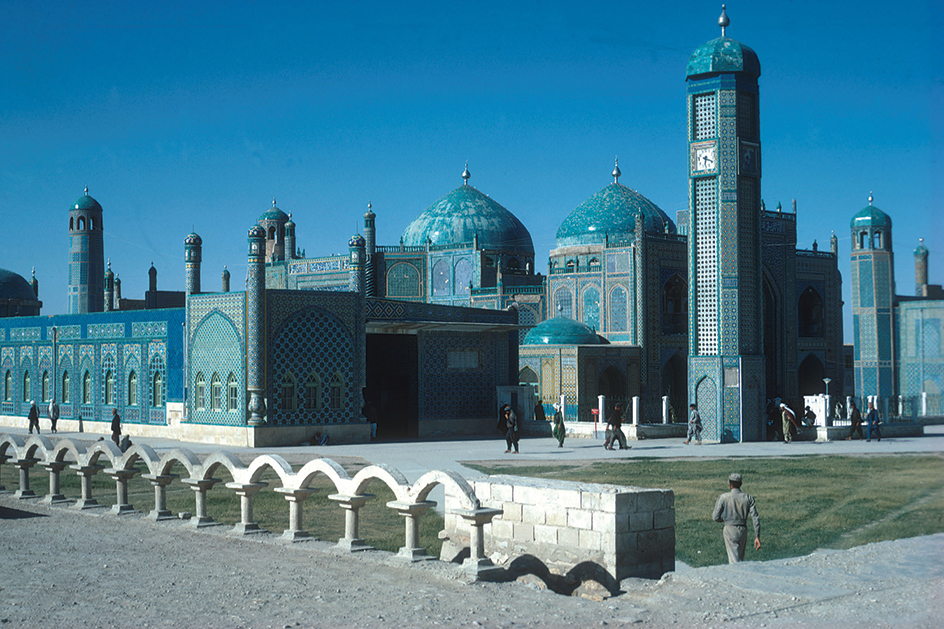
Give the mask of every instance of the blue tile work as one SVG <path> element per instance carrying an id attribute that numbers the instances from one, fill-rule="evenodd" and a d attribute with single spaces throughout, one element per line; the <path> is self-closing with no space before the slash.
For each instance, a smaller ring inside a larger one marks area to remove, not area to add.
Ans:
<path id="1" fill-rule="evenodd" d="M 189 392 L 187 421 L 202 424 L 240 426 L 246 423 L 246 408 L 245 389 L 246 383 L 243 340 L 235 322 L 219 309 L 214 309 L 195 325 L 191 337 L 190 357 L 188 367 Z M 210 385 L 215 374 L 222 384 L 221 398 L 216 405 L 212 403 Z M 232 376 L 238 384 L 237 400 L 234 408 L 230 410 L 227 385 Z M 197 400 L 196 379 L 202 373 L 206 384 L 203 392 L 204 401 Z"/>
<path id="2" fill-rule="evenodd" d="M 268 290 L 266 294 L 266 334 L 268 349 L 266 370 L 267 422 L 271 425 L 306 425 L 357 421 L 360 417 L 361 391 L 365 381 L 365 334 L 364 297 L 358 293 Z M 311 371 L 318 373 L 323 389 L 321 410 L 304 408 L 297 397 Z M 295 410 L 283 408 L 282 382 L 289 371 L 297 381 Z M 343 385 L 339 407 L 333 409 L 329 403 L 330 385 L 335 374 L 339 374 Z"/>
<path id="3" fill-rule="evenodd" d="M 366 298 L 366 316 L 368 320 L 409 321 L 466 322 L 510 324 L 518 323 L 516 315 L 512 312 L 438 305 L 418 302 L 411 302 L 374 298 Z"/>
<path id="4" fill-rule="evenodd" d="M 141 422 L 166 423 L 166 403 L 183 401 L 183 309 L 117 312 L 0 319 L 0 329 L 11 331 L 24 328 L 38 331 L 19 335 L 3 334 L 11 340 L 0 343 L 0 360 L 4 374 L 10 369 L 15 391 L 11 400 L 0 403 L 3 414 L 26 415 L 29 408 L 22 403 L 25 372 L 30 369 L 30 389 L 26 394 L 37 399 L 41 397 L 41 372 L 37 373 L 33 365 L 51 355 L 53 326 L 58 330 L 58 362 L 54 375 L 61 419 L 75 419 L 80 413 L 85 421 L 110 421 L 111 405 L 104 405 L 104 375 L 110 368 L 114 375 L 114 405 L 125 422 L 131 424 Z M 152 373 L 163 373 L 161 406 L 151 407 L 150 386 Z M 132 369 L 136 371 L 139 389 L 136 405 L 128 405 L 128 377 Z M 131 337 L 131 329 L 137 325 L 151 326 L 151 336 Z M 83 404 L 83 384 L 85 371 L 91 379 L 89 401 Z M 64 399 L 62 387 L 64 374 L 68 374 L 68 393 Z M 147 356 L 148 373 L 141 373 L 142 356 Z"/>
<path id="5" fill-rule="evenodd" d="M 418 336 L 418 351 L 421 358 L 419 384 L 419 421 L 430 420 L 453 420 L 490 417 L 496 407 L 496 387 L 508 382 L 508 351 L 507 334 L 497 333 L 425 332 Z M 450 367 L 450 352 L 474 352 L 479 356 L 476 362 L 459 367 Z"/>

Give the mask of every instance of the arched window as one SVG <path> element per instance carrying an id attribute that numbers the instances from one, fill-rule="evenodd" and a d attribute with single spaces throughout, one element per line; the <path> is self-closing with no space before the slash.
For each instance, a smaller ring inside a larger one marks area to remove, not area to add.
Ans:
<path id="1" fill-rule="evenodd" d="M 487 267 L 494 267 L 495 265 L 495 259 L 489 256 L 486 256 L 484 260 L 484 266 Z"/>
<path id="2" fill-rule="evenodd" d="M 798 337 L 819 337 L 823 336 L 823 300 L 817 291 L 811 285 L 805 289 L 801 295 L 797 305 L 798 323 Z"/>
<path id="3" fill-rule="evenodd" d="M 205 410 L 206 407 L 205 402 L 205 378 L 201 371 L 196 375 L 194 389 L 194 405 L 196 410 Z"/>
<path id="4" fill-rule="evenodd" d="M 268 239 L 271 240 L 275 240 L 276 236 L 276 229 L 274 226 L 270 226 L 268 232 Z"/>
<path id="5" fill-rule="evenodd" d="M 867 232 L 863 231 L 864 232 L 860 232 L 858 242 L 858 249 L 866 249 L 868 244 Z"/>
<path id="6" fill-rule="evenodd" d="M 612 332 L 619 332 L 627 330 L 627 294 L 624 288 L 620 286 L 616 286 L 610 291 L 608 300 L 609 312 L 608 330 Z"/>
<path id="7" fill-rule="evenodd" d="M 420 295 L 419 270 L 413 265 L 406 262 L 400 262 L 393 265 L 389 270 L 387 274 L 387 296 L 392 297 L 415 297 Z"/>
<path id="8" fill-rule="evenodd" d="M 88 220 L 88 223 L 89 231 L 93 231 L 95 230 L 95 226 L 94 217 L 90 216 Z"/>
<path id="9" fill-rule="evenodd" d="M 668 335 L 685 334 L 687 327 L 688 318 L 687 309 L 687 282 L 679 275 L 675 275 L 666 282 L 663 288 L 662 295 L 662 333 Z"/>
<path id="10" fill-rule="evenodd" d="M 89 371 L 85 371 L 83 376 L 82 393 L 82 404 L 87 405 L 91 404 L 92 396 L 92 378 Z"/>
<path id="11" fill-rule="evenodd" d="M 163 406 L 164 399 L 163 398 L 163 375 L 161 371 L 155 371 L 152 381 L 152 405 L 155 407 Z"/>
<path id="12" fill-rule="evenodd" d="M 23 402 L 30 401 L 31 389 L 31 383 L 29 371 L 24 372 L 23 385 L 23 389 L 22 398 Z"/>
<path id="13" fill-rule="evenodd" d="M 555 308 L 562 317 L 573 318 L 573 300 L 571 292 L 565 288 L 559 288 L 554 294 L 554 298 Z"/>
<path id="14" fill-rule="evenodd" d="M 321 379 L 315 371 L 312 371 L 307 378 L 305 385 L 305 407 L 310 410 L 321 410 Z"/>
<path id="15" fill-rule="evenodd" d="M 519 261 L 516 257 L 512 257 L 507 261 L 506 266 L 507 269 L 517 270 L 519 267 Z"/>
<path id="16" fill-rule="evenodd" d="M 237 411 L 239 408 L 239 390 L 237 381 L 234 374 L 230 373 L 227 382 L 227 407 L 228 411 L 233 412 Z"/>
<path id="17" fill-rule="evenodd" d="M 62 388 L 61 397 L 63 403 L 69 403 L 70 399 L 70 377 L 68 371 L 64 371 L 62 378 Z"/>
<path id="18" fill-rule="evenodd" d="M 584 291 L 583 296 L 583 307 L 582 311 L 583 319 L 583 323 L 591 327 L 595 330 L 598 330 L 600 326 L 600 293 L 598 288 L 591 286 Z"/>
<path id="19" fill-rule="evenodd" d="M 470 295 L 470 285 L 472 278 L 472 269 L 470 261 L 464 257 L 458 261 L 455 266 L 455 274 L 454 291 L 456 295 Z"/>
<path id="20" fill-rule="evenodd" d="M 44 403 L 49 402 L 51 389 L 50 384 L 50 377 L 48 371 L 44 370 L 42 375 L 41 394 L 41 398 Z"/>
<path id="21" fill-rule="evenodd" d="M 290 371 L 285 373 L 281 385 L 281 409 L 284 411 L 292 411 L 296 410 L 296 388 L 297 382 L 293 374 Z"/>
<path id="22" fill-rule="evenodd" d="M 342 375 L 337 371 L 332 378 L 329 387 L 329 407 L 332 409 L 341 409 L 344 396 L 344 380 Z"/>
<path id="23" fill-rule="evenodd" d="M 85 218 L 81 216 L 79 216 L 77 222 L 77 230 L 82 232 L 85 228 Z"/>
<path id="24" fill-rule="evenodd" d="M 137 379 L 136 372 L 132 370 L 129 374 L 128 378 L 127 393 L 127 404 L 130 406 L 137 406 Z"/>
<path id="25" fill-rule="evenodd" d="M 114 388 L 114 375 L 111 370 L 107 370 L 105 374 L 104 395 L 104 404 L 109 405 L 114 405 L 115 401 Z"/>
<path id="26" fill-rule="evenodd" d="M 4 385 L 4 401 L 12 401 L 13 395 L 13 382 L 11 370 L 7 370 L 5 374 Z"/>
<path id="27" fill-rule="evenodd" d="M 212 411 L 220 411 L 222 407 L 222 382 L 218 374 L 214 373 L 211 378 L 210 401 L 210 406 Z"/>
<path id="28" fill-rule="evenodd" d="M 70 215 L 69 223 L 69 227 L 70 231 L 73 231 L 74 229 L 74 217 L 71 217 Z"/>
<path id="29" fill-rule="evenodd" d="M 441 259 L 434 264 L 432 278 L 432 294 L 436 296 L 450 295 L 450 265 L 447 260 Z"/>
<path id="30" fill-rule="evenodd" d="M 529 367 L 524 367 L 519 373 L 519 385 L 528 385 L 533 387 L 537 399 L 540 399 L 540 385 L 538 375 Z"/>
<path id="31" fill-rule="evenodd" d="M 872 249 L 882 249 L 882 232 L 875 232 L 872 236 Z"/>

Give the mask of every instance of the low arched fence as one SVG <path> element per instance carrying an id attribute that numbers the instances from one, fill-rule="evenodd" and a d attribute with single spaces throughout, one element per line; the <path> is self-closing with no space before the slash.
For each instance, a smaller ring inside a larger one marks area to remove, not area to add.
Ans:
<path id="1" fill-rule="evenodd" d="M 501 509 L 483 508 L 470 484 L 459 474 L 449 471 L 430 471 L 411 485 L 400 471 L 385 464 L 370 465 L 360 470 L 352 477 L 337 463 L 329 459 L 313 459 L 296 471 L 279 455 L 264 454 L 256 457 L 247 466 L 229 452 L 214 452 L 201 461 L 193 452 L 181 447 L 159 454 L 148 445 L 134 445 L 123 453 L 113 442 L 99 441 L 89 446 L 67 439 L 53 441 L 41 435 L 27 437 L 5 434 L 0 436 L 0 465 L 10 461 L 19 471 L 19 486 L 14 495 L 18 498 L 38 497 L 30 485 L 30 469 L 39 464 L 49 475 L 49 490 L 42 502 L 49 504 L 69 501 L 60 491 L 60 476 L 67 466 L 76 472 L 81 482 L 80 496 L 73 508 L 86 509 L 99 506 L 92 494 L 92 477 L 102 472 L 116 482 L 116 502 L 110 511 L 117 515 L 135 511 L 128 501 L 128 481 L 140 470 L 135 466 L 141 461 L 148 471 L 140 476 L 154 487 L 154 508 L 147 516 L 155 521 L 174 518 L 167 508 L 166 489 L 177 478 L 194 491 L 195 510 L 189 524 L 197 528 L 216 524 L 207 513 L 206 493 L 221 481 L 213 475 L 221 468 L 225 468 L 234 481 L 224 484 L 240 498 L 240 519 L 233 532 L 245 534 L 261 530 L 253 518 L 253 497 L 268 484 L 260 480 L 267 470 L 274 471 L 282 485 L 274 488 L 289 503 L 289 525 L 282 537 L 290 542 L 311 537 L 303 528 L 303 503 L 315 490 L 310 486 L 320 474 L 334 485 L 335 493 L 329 496 L 345 512 L 345 532 L 337 547 L 351 552 L 369 548 L 358 536 L 359 510 L 372 496 L 363 492 L 370 482 L 377 480 L 389 487 L 395 498 L 386 504 L 405 519 L 404 545 L 397 555 L 412 562 L 428 558 L 427 550 L 419 545 L 418 517 L 437 503 L 427 499 L 434 486 L 443 485 L 450 496 L 458 500 L 458 507 L 446 512 L 465 521 L 470 527 L 469 556 L 462 565 L 476 573 L 492 568 L 491 562 L 484 556 L 484 525 L 502 513 Z M 187 479 L 170 472 L 178 463 L 187 471 Z"/>

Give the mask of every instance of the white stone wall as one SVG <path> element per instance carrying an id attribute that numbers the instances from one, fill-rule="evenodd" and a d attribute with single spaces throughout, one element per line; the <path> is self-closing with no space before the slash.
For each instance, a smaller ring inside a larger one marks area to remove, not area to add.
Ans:
<path id="1" fill-rule="evenodd" d="M 675 568 L 675 527 L 674 492 L 665 490 L 508 476 L 492 476 L 485 479 L 469 480 L 482 507 L 502 509 L 504 513 L 485 526 L 485 550 L 497 564 L 502 565 L 524 555 L 535 556 L 555 574 L 565 574 L 580 563 L 589 562 L 597 564 L 618 581 L 629 576 L 658 578 Z M 468 525 L 449 511 L 459 508 L 458 500 L 447 493 L 445 503 L 445 529 L 441 537 L 453 542 L 444 546 L 458 547 L 469 534 Z"/>

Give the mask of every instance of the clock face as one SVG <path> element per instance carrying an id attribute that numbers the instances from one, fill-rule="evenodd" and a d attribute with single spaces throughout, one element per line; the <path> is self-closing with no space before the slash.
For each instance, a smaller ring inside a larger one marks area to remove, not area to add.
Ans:
<path id="1" fill-rule="evenodd" d="M 716 155 L 716 147 L 712 146 L 707 147 L 700 147 L 695 150 L 695 171 L 703 171 L 712 170 L 717 166 Z"/>

